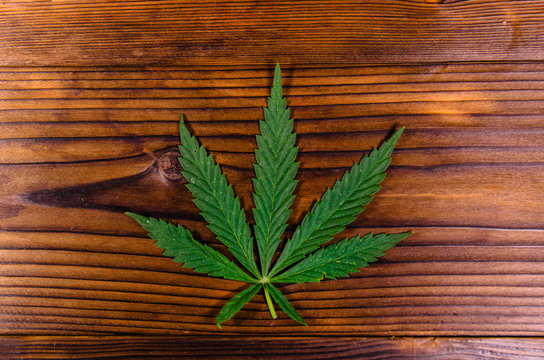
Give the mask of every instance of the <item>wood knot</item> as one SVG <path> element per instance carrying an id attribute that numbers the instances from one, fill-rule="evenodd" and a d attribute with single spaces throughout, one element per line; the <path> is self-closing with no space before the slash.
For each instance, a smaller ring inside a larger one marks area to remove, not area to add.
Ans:
<path id="1" fill-rule="evenodd" d="M 179 155 L 180 156 L 179 152 L 171 151 L 162 155 L 158 160 L 158 165 L 159 173 L 166 179 L 170 181 L 179 181 L 183 179 L 181 172 L 182 168 L 178 160 Z"/>

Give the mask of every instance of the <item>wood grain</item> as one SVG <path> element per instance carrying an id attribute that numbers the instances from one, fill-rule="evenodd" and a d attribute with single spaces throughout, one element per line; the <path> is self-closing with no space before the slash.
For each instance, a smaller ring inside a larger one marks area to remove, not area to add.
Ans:
<path id="1" fill-rule="evenodd" d="M 515 61 L 542 60 L 544 56 L 544 27 L 541 20 L 544 1 L 428 0 L 406 1 L 402 0 L 298 1 L 138 1 L 105 1 L 61 0 L 57 1 L 6 1 L 0 4 L 0 34 L 3 50 L 0 54 L 0 65 L 8 66 L 119 65 L 193 65 L 272 64 L 276 62 L 287 64 L 394 63 L 428 61 Z"/>
<path id="2" fill-rule="evenodd" d="M 210 339 L 179 337 L 109 336 L 107 337 L 52 337 L 0 338 L 0 356 L 5 359 L 41 359 L 51 357 L 59 359 L 68 358 L 80 359 L 97 358 L 120 358 L 143 359 L 153 358 L 200 359 L 215 359 L 219 357 L 227 359 L 272 359 L 276 358 L 295 359 L 420 359 L 475 359 L 484 360 L 507 359 L 543 359 L 544 344 L 541 338 L 504 338 L 500 339 L 478 338 L 412 338 L 394 339 L 372 338 L 302 338 L 298 339 L 276 338 L 264 339 L 254 338 L 238 339 L 228 338 Z"/>
<path id="3" fill-rule="evenodd" d="M 285 95 L 296 122 L 301 168 L 291 224 L 296 224 L 319 197 L 358 158 L 385 139 L 394 127 L 406 126 L 382 190 L 363 215 L 342 234 L 411 230 L 415 233 L 376 264 L 347 279 L 313 284 L 284 285 L 281 289 L 311 326 L 302 328 L 282 314 L 272 322 L 260 294 L 219 332 L 213 321 L 221 306 L 245 285 L 194 273 L 164 257 L 140 228 L 121 212 L 128 210 L 158 216 L 187 225 L 203 241 L 221 250 L 202 220 L 171 163 L 176 155 L 178 118 L 183 112 L 190 127 L 222 166 L 249 215 L 254 138 L 273 74 L 269 67 L 226 67 L 86 68 L 1 68 L 0 78 L 0 332 L 5 335 L 108 335 L 131 334 L 165 335 L 368 336 L 542 336 L 544 332 L 543 248 L 544 198 L 544 130 L 541 112 L 544 102 L 544 65 L 535 61 L 522 63 L 420 64 L 369 66 L 309 66 L 284 69 Z M 152 340 L 143 340 L 142 350 L 155 351 Z"/>

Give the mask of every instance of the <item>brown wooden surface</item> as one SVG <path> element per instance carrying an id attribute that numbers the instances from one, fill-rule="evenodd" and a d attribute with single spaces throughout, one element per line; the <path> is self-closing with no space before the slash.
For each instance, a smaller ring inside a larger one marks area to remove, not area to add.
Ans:
<path id="1" fill-rule="evenodd" d="M 9 69 L 0 74 L 3 83 L 1 159 L 2 252 L 2 333 L 7 334 L 198 334 L 443 335 L 543 335 L 544 305 L 542 285 L 544 189 L 543 135 L 540 112 L 544 95 L 539 89 L 544 65 L 530 64 L 475 64 L 305 68 L 285 69 L 286 96 L 295 116 L 301 165 L 300 180 L 291 223 L 297 223 L 326 187 L 366 151 L 380 143 L 394 127 L 406 126 L 381 193 L 345 234 L 373 231 L 411 231 L 415 234 L 387 253 L 385 259 L 349 279 L 312 284 L 282 286 L 285 293 L 311 326 L 302 327 L 283 316 L 272 322 L 259 295 L 219 332 L 213 320 L 222 305 L 244 284 L 210 278 L 186 270 L 164 257 L 135 222 L 121 213 L 127 210 L 159 216 L 188 225 L 206 242 L 215 244 L 181 180 L 169 177 L 160 164 L 176 151 L 177 116 L 184 112 L 190 127 L 223 167 L 248 210 L 251 206 L 250 183 L 254 134 L 266 97 L 271 75 L 269 68 L 239 69 L 172 68 L 151 70 L 121 69 L 104 72 L 99 69 Z M 28 78 L 21 89 L 21 76 Z"/>
<path id="2" fill-rule="evenodd" d="M 78 1 L 8 1 L 0 3 L 0 337 L 0 358 L 196 356 L 327 358 L 543 358 L 544 312 L 544 207 L 544 34 L 542 1 L 330 1 L 210 2 Z M 199 238 L 221 250 L 198 213 L 175 168 L 177 120 L 183 112 L 189 126 L 224 169 L 249 214 L 254 140 L 276 61 L 284 69 L 284 92 L 295 120 L 301 168 L 291 224 L 297 223 L 326 188 L 363 154 L 384 140 L 395 127 L 406 126 L 382 190 L 369 207 L 343 235 L 377 231 L 414 231 L 411 236 L 374 265 L 349 278 L 317 284 L 285 285 L 281 289 L 311 326 L 301 327 L 282 314 L 272 322 L 260 294 L 219 331 L 213 321 L 221 306 L 245 285 L 196 274 L 165 258 L 132 220 L 121 214 L 127 210 L 153 215 L 187 225 Z M 389 336 L 445 336 L 450 338 L 389 339 Z"/>
<path id="3" fill-rule="evenodd" d="M 82 359 L 97 358 L 122 358 L 139 359 L 160 358 L 193 359 L 317 359 L 367 359 L 371 360 L 388 359 L 428 359 L 447 360 L 470 359 L 488 360 L 505 359 L 544 359 L 544 341 L 540 338 L 504 338 L 498 339 L 476 338 L 403 338 L 395 339 L 373 338 L 272 338 L 266 339 L 244 338 L 221 338 L 212 340 L 199 338 L 183 337 L 110 336 L 106 337 L 47 337 L 8 338 L 0 338 L 0 356 L 4 359 L 40 359 L 53 358 L 57 359 L 70 358 Z"/>
<path id="4" fill-rule="evenodd" d="M 3 48 L 0 54 L 0 65 L 12 66 L 31 65 L 137 65 L 268 64 L 277 62 L 302 64 L 435 61 L 496 61 L 543 60 L 544 28 L 542 24 L 544 1 L 430 0 L 409 0 L 289 1 L 283 0 L 261 1 L 142 1 L 64 0 L 46 1 L 8 0 L 0 3 L 0 36 Z"/>

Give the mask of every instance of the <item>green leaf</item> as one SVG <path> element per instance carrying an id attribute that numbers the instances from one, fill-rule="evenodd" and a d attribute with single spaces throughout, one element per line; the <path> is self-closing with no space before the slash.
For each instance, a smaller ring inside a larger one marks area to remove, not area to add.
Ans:
<path id="1" fill-rule="evenodd" d="M 253 196 L 255 205 L 253 212 L 255 222 L 254 231 L 257 244 L 263 277 L 267 275 L 272 259 L 287 226 L 286 222 L 291 212 L 289 208 L 294 200 L 293 192 L 297 183 L 294 179 L 298 169 L 298 164 L 295 160 L 299 149 L 295 145 L 295 135 L 292 131 L 293 127 L 293 121 L 289 116 L 289 111 L 286 107 L 286 101 L 282 98 L 281 69 L 276 65 L 273 84 L 271 91 L 271 96 L 268 100 L 268 108 L 264 109 L 264 121 L 260 121 L 260 127 L 261 135 L 256 136 L 258 147 L 255 151 L 256 163 L 254 169 L 257 176 L 253 181 L 255 192 Z"/>
<path id="2" fill-rule="evenodd" d="M 384 251 L 390 249 L 400 241 L 406 238 L 411 233 L 385 234 L 374 235 L 370 233 L 363 236 L 356 236 L 352 238 L 343 240 L 320 249 L 310 255 L 281 274 L 274 277 L 271 281 L 276 282 L 290 282 L 294 283 L 313 282 L 319 282 L 325 277 L 330 279 L 334 279 L 338 277 L 345 277 L 352 273 L 358 272 L 359 268 L 367 266 L 378 258 L 384 255 Z"/>
<path id="3" fill-rule="evenodd" d="M 221 328 L 221 323 L 222 323 L 232 318 L 244 305 L 250 301 L 253 297 L 260 289 L 262 285 L 261 282 L 253 285 L 239 293 L 229 300 L 226 304 L 221 310 L 219 314 L 216 318 L 216 323 L 219 328 Z"/>
<path id="4" fill-rule="evenodd" d="M 296 230 L 273 266 L 272 262 L 290 217 L 298 167 L 293 122 L 282 95 L 280 68 L 277 64 L 268 104 L 264 111 L 264 120 L 259 122 L 261 134 L 256 137 L 257 142 L 254 187 L 253 229 L 259 256 L 261 273 L 255 259 L 253 239 L 241 205 L 219 167 L 186 127 L 182 116 L 179 124 L 182 173 L 188 182 L 186 186 L 195 197 L 194 202 L 199 208 L 210 229 L 238 261 L 250 274 L 216 250 L 193 239 L 191 233 L 183 227 L 132 213 L 126 213 L 143 226 L 166 255 L 194 270 L 214 276 L 251 283 L 250 287 L 236 295 L 222 308 L 216 319 L 218 325 L 231 318 L 263 287 L 266 301 L 272 317 L 276 318 L 274 302 L 292 319 L 306 325 L 302 318 L 272 282 L 317 282 L 325 278 L 331 279 L 346 276 L 373 261 L 409 234 L 387 234 L 357 236 L 320 249 L 320 245 L 329 241 L 355 219 L 380 188 L 379 184 L 384 178 L 394 146 L 404 128 L 400 129 L 386 142 L 352 167 L 331 189 L 327 189 Z"/>
<path id="5" fill-rule="evenodd" d="M 390 157 L 396 143 L 405 128 L 401 128 L 391 138 L 369 154 L 365 156 L 338 180 L 331 189 L 327 189 L 321 199 L 313 207 L 311 212 L 307 214 L 291 239 L 287 241 L 286 245 L 281 255 L 270 273 L 270 278 L 288 266 L 304 258 L 306 254 L 318 249 L 320 245 L 332 240 L 333 236 L 344 229 L 346 225 L 355 220 L 357 214 L 364 210 L 364 206 L 372 200 L 372 196 L 381 188 L 377 185 L 385 178 L 385 171 L 390 163 Z"/>
<path id="6" fill-rule="evenodd" d="M 294 320 L 306 326 L 307 326 L 306 322 L 303 319 L 294 308 L 283 295 L 276 287 L 269 283 L 265 283 L 264 286 L 270 294 L 274 300 L 287 315 Z"/>
<path id="7" fill-rule="evenodd" d="M 228 183 L 226 178 L 212 158 L 189 132 L 181 117 L 179 127 L 181 144 L 179 148 L 181 155 L 179 161 L 183 168 L 182 174 L 188 182 L 186 185 L 195 198 L 193 202 L 202 210 L 201 214 L 208 223 L 208 228 L 216 234 L 218 240 L 225 245 L 237 260 L 256 277 L 261 278 L 254 258 L 253 241 L 248 224 L 245 219 L 245 214 L 241 208 L 239 199 L 235 196 L 232 188 Z"/>
<path id="8" fill-rule="evenodd" d="M 217 277 L 222 277 L 227 279 L 254 283 L 258 281 L 243 271 L 235 264 L 223 255 L 212 248 L 201 243 L 195 240 L 187 229 L 179 225 L 175 225 L 155 218 L 142 216 L 134 213 L 126 212 L 125 214 L 131 217 L 139 223 L 145 230 L 149 232 L 149 237 L 156 241 L 156 245 L 165 250 L 163 255 L 173 257 L 176 262 L 183 263 L 185 267 Z"/>

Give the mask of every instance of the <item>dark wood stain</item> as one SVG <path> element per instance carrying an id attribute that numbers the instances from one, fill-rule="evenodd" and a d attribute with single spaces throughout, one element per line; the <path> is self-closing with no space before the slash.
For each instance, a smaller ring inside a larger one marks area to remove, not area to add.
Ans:
<path id="1" fill-rule="evenodd" d="M 381 338 L 332 338 L 328 339 L 314 338 L 290 339 L 281 338 L 261 339 L 249 338 L 245 339 L 229 338 L 206 339 L 185 337 L 110 337 L 43 337 L 3 338 L 0 353 L 4 358 L 16 358 L 21 355 L 35 357 L 70 353 L 72 358 L 88 358 L 90 350 L 95 358 L 121 357 L 140 359 L 150 358 L 213 359 L 219 356 L 226 359 L 261 359 L 281 357 L 287 359 L 357 359 L 361 358 L 372 359 L 457 359 L 461 357 L 469 359 L 524 358 L 539 358 L 539 353 L 544 346 L 541 339 L 505 338 L 501 339 L 471 338 L 432 339 L 424 338 L 385 339 Z M 82 348 L 88 350 L 84 354 Z"/>
<path id="2" fill-rule="evenodd" d="M 532 281 L 540 272 L 542 236 L 542 156 L 544 152 L 539 117 L 522 112 L 505 112 L 509 102 L 540 102 L 534 92 L 519 92 L 534 87 L 543 65 L 535 63 L 516 66 L 460 64 L 441 66 L 328 67 L 297 70 L 305 80 L 292 76 L 286 90 L 288 103 L 295 106 L 301 169 L 290 229 L 299 222 L 325 188 L 331 185 L 356 160 L 383 141 L 394 127 L 406 126 L 381 192 L 358 219 L 345 231 L 347 235 L 371 231 L 414 231 L 414 235 L 374 265 L 349 279 L 312 284 L 283 286 L 283 291 L 312 325 L 302 329 L 283 316 L 271 322 L 259 296 L 226 326 L 233 334 L 406 335 L 494 335 L 541 334 L 542 306 L 539 287 Z M 265 85 L 270 82 L 270 69 L 203 70 L 199 97 L 192 97 L 191 85 L 142 98 L 145 104 L 172 99 L 165 108 L 149 108 L 141 119 L 137 115 L 124 122 L 88 117 L 89 101 L 110 101 L 109 91 L 120 92 L 110 114 L 122 113 L 135 107 L 125 83 L 127 76 L 145 77 L 143 73 L 111 69 L 106 76 L 100 69 L 60 69 L 26 70 L 27 88 L 38 86 L 52 89 L 46 102 L 22 101 L 10 94 L 22 68 L 3 72 L 6 97 L 1 113 L 16 107 L 22 117 L 2 123 L 2 202 L 20 211 L 2 220 L 2 258 L 8 314 L 4 321 L 6 334 L 42 331 L 51 333 L 126 334 L 217 333 L 213 318 L 221 305 L 240 286 L 228 281 L 203 277 L 160 256 L 160 252 L 133 221 L 121 213 L 128 209 L 185 224 L 201 240 L 222 250 L 206 227 L 182 182 L 165 177 L 159 164 L 176 156 L 176 122 L 181 112 L 165 120 L 163 110 L 189 99 L 193 104 L 184 112 L 190 127 L 222 167 L 241 199 L 250 219 L 252 163 L 257 120 L 262 117 L 262 99 L 253 98 L 254 88 L 241 86 L 246 77 Z M 74 113 L 73 120 L 26 120 L 24 113 L 55 106 L 57 96 L 69 105 L 55 111 Z M 200 290 L 198 299 L 189 292 L 173 297 L 172 288 L 154 292 L 169 276 L 184 276 L 174 284 Z M 156 79 L 196 77 L 197 69 L 179 68 L 145 72 Z M 368 87 L 368 83 L 396 86 L 390 76 L 410 77 L 411 85 L 395 91 L 395 98 L 390 97 L 388 89 Z M 85 97 L 65 97 L 62 80 L 77 77 Z M 247 110 L 248 118 L 232 118 L 220 105 Z M 387 103 L 387 114 L 376 117 L 366 115 L 368 108 Z M 493 83 L 506 80 L 517 85 L 515 90 L 502 89 L 499 97 Z M 89 279 L 109 279 L 102 286 L 89 286 Z M 91 86 L 88 79 L 104 78 L 100 86 Z M 353 94 L 344 84 L 347 80 L 361 93 Z M 217 97 L 216 83 L 229 90 Z M 421 114 L 406 114 L 415 105 Z M 433 69 L 434 82 L 429 82 L 428 70 Z M 126 270 L 138 275 L 126 279 Z M 437 81 L 455 73 L 449 81 Z"/>
<path id="3" fill-rule="evenodd" d="M 290 358 L 451 359 L 542 358 L 544 327 L 543 255 L 544 237 L 544 125 L 543 1 L 449 1 L 445 0 L 201 2 L 173 1 L 150 2 L 134 1 L 11 1 L 0 4 L 0 263 L 0 358 Z M 285 93 L 298 136 L 300 170 L 288 235 L 329 185 L 364 154 L 380 144 L 393 130 L 406 125 L 382 189 L 368 207 L 337 239 L 363 233 L 414 231 L 412 235 L 375 264 L 346 279 L 312 284 L 282 284 L 281 290 L 311 326 L 298 326 L 281 312 L 277 320 L 271 320 L 261 293 L 219 331 L 213 321 L 222 305 L 246 285 L 193 272 L 163 256 L 141 228 L 122 213 L 128 210 L 159 217 L 187 226 L 198 239 L 224 252 L 198 213 L 176 165 L 179 116 L 183 114 L 189 127 L 220 165 L 239 196 L 251 223 L 254 136 L 268 95 L 274 63 L 282 64 Z"/>
<path id="4" fill-rule="evenodd" d="M 283 0 L 259 2 L 192 2 L 179 1 L 157 2 L 101 2 L 90 4 L 83 2 L 6 2 L 0 14 L 1 31 L 4 47 L 10 50 L 0 54 L 0 64 L 7 66 L 38 65 L 152 66 L 157 65 L 200 65 L 265 64 L 270 66 L 279 61 L 284 64 L 395 63 L 421 61 L 521 61 L 541 60 L 543 28 L 539 24 L 543 1 L 488 2 L 479 0 L 467 1 L 327 1 L 300 1 L 296 3 Z"/>

